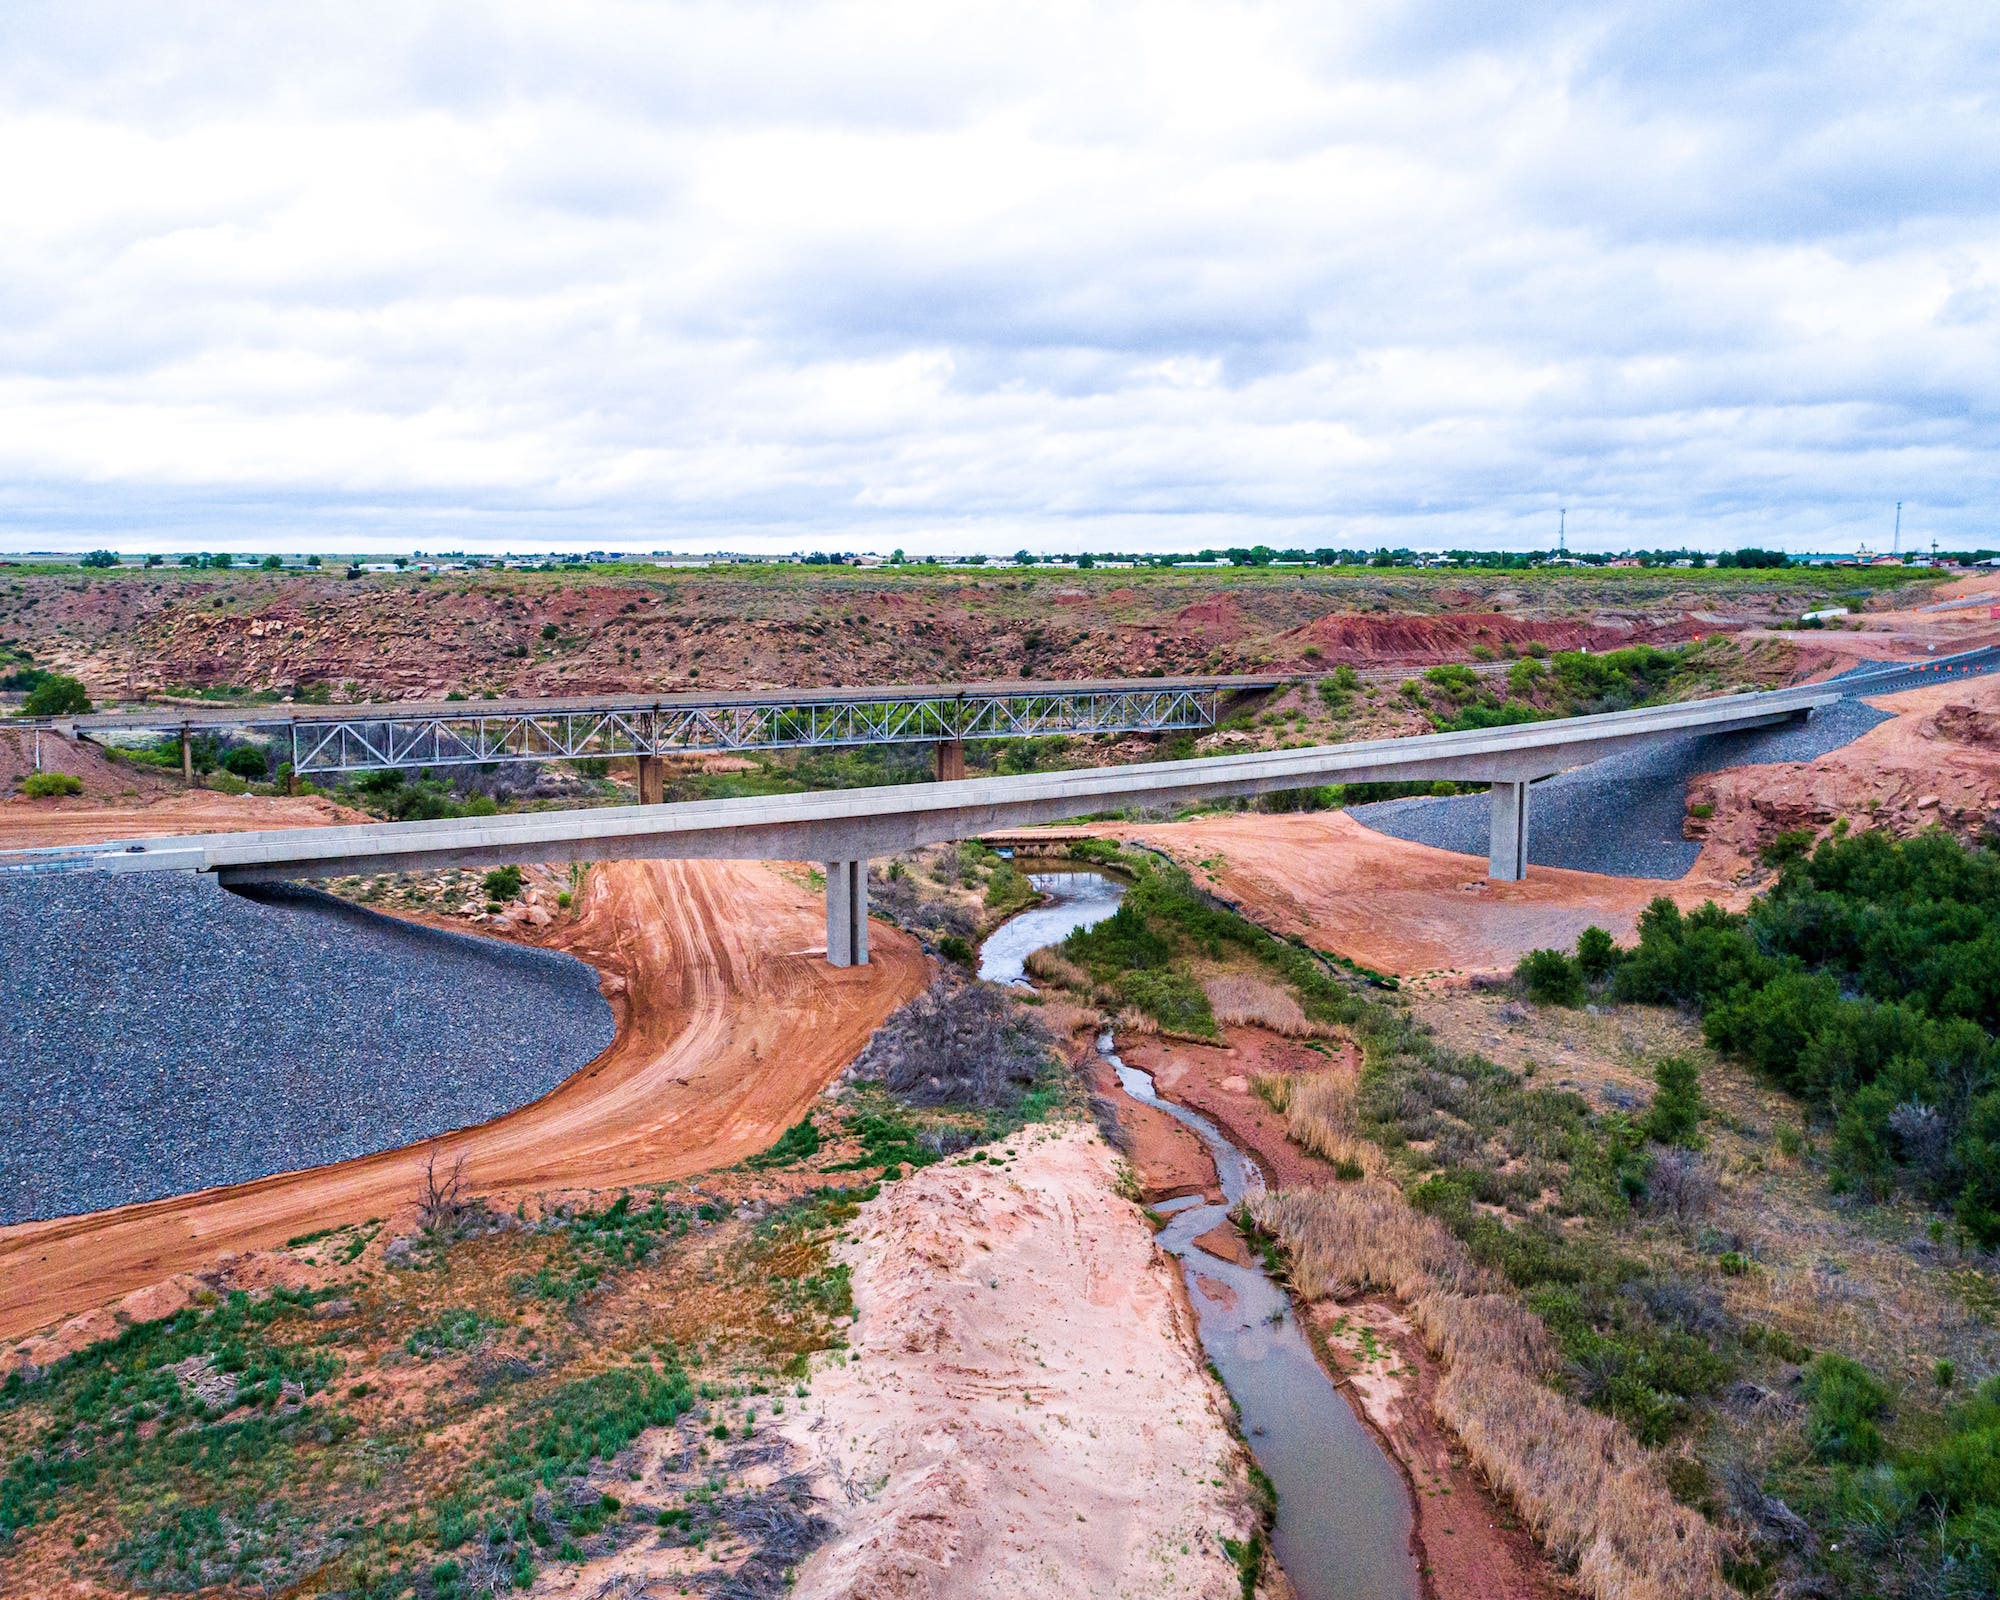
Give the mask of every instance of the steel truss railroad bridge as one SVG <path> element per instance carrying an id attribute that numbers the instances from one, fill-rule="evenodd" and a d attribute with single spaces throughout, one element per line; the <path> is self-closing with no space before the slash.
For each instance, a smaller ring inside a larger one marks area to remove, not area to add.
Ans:
<path id="1" fill-rule="evenodd" d="M 191 770 L 190 740 L 205 729 L 266 729 L 290 743 L 290 767 L 300 776 L 614 757 L 638 757 L 642 798 L 663 784 L 661 758 L 693 754 L 914 743 L 935 745 L 940 778 L 963 777 L 963 740 L 1206 730 L 1216 724 L 1224 697 L 1278 688 L 1285 678 L 1199 677 L 1054 683 L 1026 682 L 645 697 L 624 695 L 557 699 L 239 708 L 161 708 L 52 720 L 52 730 L 86 738 L 121 732 L 180 734 L 185 765 Z"/>

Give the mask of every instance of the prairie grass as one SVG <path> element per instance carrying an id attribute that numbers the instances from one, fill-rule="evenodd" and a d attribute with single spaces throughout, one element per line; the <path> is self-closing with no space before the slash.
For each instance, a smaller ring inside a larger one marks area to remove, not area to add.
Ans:
<path id="1" fill-rule="evenodd" d="M 1355 1162 L 1367 1169 L 1380 1158 L 1374 1147 L 1358 1138 L 1354 1083 L 1344 1072 L 1332 1071 L 1292 1076 L 1286 1097 L 1287 1133 L 1292 1142 L 1332 1163 Z"/>
<path id="2" fill-rule="evenodd" d="M 1032 976 L 1059 987 L 1073 990 L 1089 996 L 1094 990 L 1095 986 L 1091 977 L 1082 967 L 1066 958 L 1053 946 L 1030 952 L 1024 959 L 1024 969 Z"/>
<path id="3" fill-rule="evenodd" d="M 1291 1075 L 1279 1072 L 1260 1072 L 1252 1075 L 1250 1082 L 1251 1090 L 1275 1111 L 1283 1115 L 1289 1108 L 1292 1083 Z"/>
<path id="4" fill-rule="evenodd" d="M 1722 1600 L 1732 1592 L 1719 1574 L 1723 1545 L 1708 1520 L 1676 1503 L 1661 1470 L 1618 1421 L 1589 1410 L 1544 1383 L 1554 1358 L 1542 1321 L 1496 1285 L 1443 1223 L 1414 1211 L 1394 1184 L 1373 1178 L 1335 1188 L 1270 1192 L 1252 1203 L 1253 1220 L 1287 1247 L 1294 1285 L 1309 1298 L 1384 1289 L 1406 1304 L 1445 1371 L 1434 1401 L 1437 1414 L 1546 1547 L 1575 1564 L 1579 1581 L 1594 1600 Z M 1299 1092 L 1308 1079 L 1293 1082 L 1294 1115 Z"/>
<path id="5" fill-rule="evenodd" d="M 1298 999 L 1286 989 L 1255 974 L 1229 972 L 1206 977 L 1202 983 L 1217 1023 L 1259 1026 L 1289 1037 L 1319 1037 L 1335 1030 L 1308 1017 Z"/>

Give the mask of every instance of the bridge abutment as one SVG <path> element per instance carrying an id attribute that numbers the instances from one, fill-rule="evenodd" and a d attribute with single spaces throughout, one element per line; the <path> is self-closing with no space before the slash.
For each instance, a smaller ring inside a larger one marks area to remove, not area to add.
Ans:
<path id="1" fill-rule="evenodd" d="M 868 964 L 868 919 L 867 860 L 831 860 L 825 863 L 827 942 L 827 959 L 832 966 L 843 967 Z"/>
<path id="2" fill-rule="evenodd" d="M 1529 836 L 1530 782 L 1524 780 L 1497 782 L 1490 785 L 1491 820 L 1490 829 L 1489 879 L 1506 882 L 1521 881 L 1525 876 Z"/>

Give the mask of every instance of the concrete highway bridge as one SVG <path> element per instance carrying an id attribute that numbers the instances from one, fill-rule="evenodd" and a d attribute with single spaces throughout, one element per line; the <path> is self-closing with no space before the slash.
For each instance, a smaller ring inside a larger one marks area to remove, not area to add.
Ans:
<path id="1" fill-rule="evenodd" d="M 199 871 L 213 874 L 225 885 L 461 866 L 632 858 L 814 859 L 826 863 L 827 954 L 835 966 L 867 962 L 867 860 L 925 845 L 1122 809 L 1240 797 L 1337 782 L 1472 781 L 1492 787 L 1489 875 L 1507 882 L 1525 876 L 1532 782 L 1640 745 L 1698 734 L 1757 728 L 1799 719 L 1843 697 L 1837 685 L 1816 685 L 1489 729 L 1266 752 L 999 777 L 737 799 L 154 839 L 68 850 L 0 852 L 0 875 L 12 870 Z"/>
<path id="2" fill-rule="evenodd" d="M 1285 676 L 1185 676 L 1052 682 L 1032 680 L 892 687 L 396 702 L 331 705 L 160 706 L 9 723 L 100 742 L 142 734 L 179 738 L 184 775 L 193 781 L 193 740 L 206 733 L 254 731 L 289 749 L 289 765 L 297 776 L 339 776 L 369 771 L 623 757 L 637 758 L 641 803 L 663 799 L 665 761 L 674 755 L 912 743 L 933 745 L 939 779 L 964 777 L 963 741 L 1212 729 L 1230 699 L 1273 690 L 1293 681 Z"/>

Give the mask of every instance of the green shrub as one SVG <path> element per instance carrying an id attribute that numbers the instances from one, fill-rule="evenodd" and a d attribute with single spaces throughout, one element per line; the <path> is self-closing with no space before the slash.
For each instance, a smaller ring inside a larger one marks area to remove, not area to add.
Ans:
<path id="1" fill-rule="evenodd" d="M 224 758 L 222 765 L 226 771 L 243 778 L 264 778 L 268 771 L 268 760 L 263 751 L 252 745 L 242 745 L 231 749 Z"/>
<path id="2" fill-rule="evenodd" d="M 1112 915 L 1091 926 L 1073 931 L 1060 947 L 1067 958 L 1089 969 L 1099 981 L 1108 981 L 1119 975 L 1164 967 L 1172 954 L 1166 940 L 1150 927 L 1143 913 L 1129 895 Z"/>
<path id="3" fill-rule="evenodd" d="M 1617 964 L 1620 952 L 1610 932 L 1592 924 L 1577 937 L 1576 962 L 1586 981 L 1601 982 L 1610 976 Z"/>
<path id="4" fill-rule="evenodd" d="M 1612 990 L 1619 998 L 1699 1008 L 1709 1044 L 1743 1058 L 1833 1119 L 1829 1174 L 1840 1189 L 1879 1197 L 1902 1179 L 1955 1210 L 1960 1225 L 1984 1246 L 2000 1242 L 2000 872 L 2000 858 L 1988 849 L 1969 849 L 1939 829 L 1899 841 L 1878 830 L 1848 836 L 1838 830 L 1806 854 L 1803 839 L 1788 840 L 1776 855 L 1781 877 L 1745 914 L 1726 913 L 1710 903 L 1687 915 L 1662 898 L 1640 917 L 1638 946 L 1616 967 Z"/>
<path id="5" fill-rule="evenodd" d="M 1517 966 L 1515 975 L 1531 1000 L 1537 1003 L 1570 1006 L 1581 1005 L 1587 997 L 1583 974 L 1576 962 L 1561 950 L 1537 949 L 1529 952 Z"/>
<path id="6" fill-rule="evenodd" d="M 47 717 L 87 714 L 93 709 L 93 703 L 84 684 L 76 678 L 61 674 L 49 674 L 28 692 L 21 711 L 28 716 Z"/>
<path id="7" fill-rule="evenodd" d="M 1642 1125 L 1646 1136 L 1659 1143 L 1694 1148 L 1700 1144 L 1699 1126 L 1704 1109 L 1700 1092 L 1698 1071 L 1694 1063 L 1684 1057 L 1670 1056 L 1657 1061 L 1654 1068 L 1656 1091 Z"/>
<path id="8" fill-rule="evenodd" d="M 1216 1030 L 1211 1006 L 1205 990 L 1190 978 L 1169 969 L 1127 971 L 1116 980 L 1116 989 L 1124 1001 L 1152 1018 L 1169 1031 L 1206 1037 L 1213 1036 Z"/>
<path id="9" fill-rule="evenodd" d="M 787 1130 L 771 1147 L 748 1160 L 746 1164 L 755 1171 L 785 1165 L 806 1159 L 817 1153 L 821 1146 L 820 1136 L 811 1119 L 807 1117 Z"/>
<path id="10" fill-rule="evenodd" d="M 1950 1431 L 1942 1438 L 1903 1453 L 1896 1477 L 1905 1489 L 1948 1512 L 1985 1511 L 1990 1515 L 2000 1504 L 2000 1379 L 1988 1378 L 1969 1400 L 1951 1409 L 1947 1419 Z"/>
<path id="11" fill-rule="evenodd" d="M 22 784 L 22 793 L 32 799 L 76 795 L 82 792 L 83 785 L 79 778 L 71 774 L 52 771 L 42 771 L 29 774 Z"/>
<path id="12" fill-rule="evenodd" d="M 974 952 L 968 941 L 958 935 L 944 935 L 938 942 L 939 955 L 944 959 L 966 967 L 971 967 L 974 963 Z"/>
<path id="13" fill-rule="evenodd" d="M 1859 1466 L 1870 1466 L 1882 1458 L 1883 1442 L 1877 1422 L 1889 1402 L 1885 1387 L 1854 1360 L 1832 1353 L 1822 1353 L 1809 1364 L 1804 1379 L 1804 1391 L 1810 1403 L 1805 1425 L 1807 1443 L 1817 1458 Z"/>
<path id="14" fill-rule="evenodd" d="M 523 878 L 520 866 L 513 864 L 507 864 L 486 873 L 481 881 L 489 900 L 505 902 L 517 898 L 522 892 Z"/>

